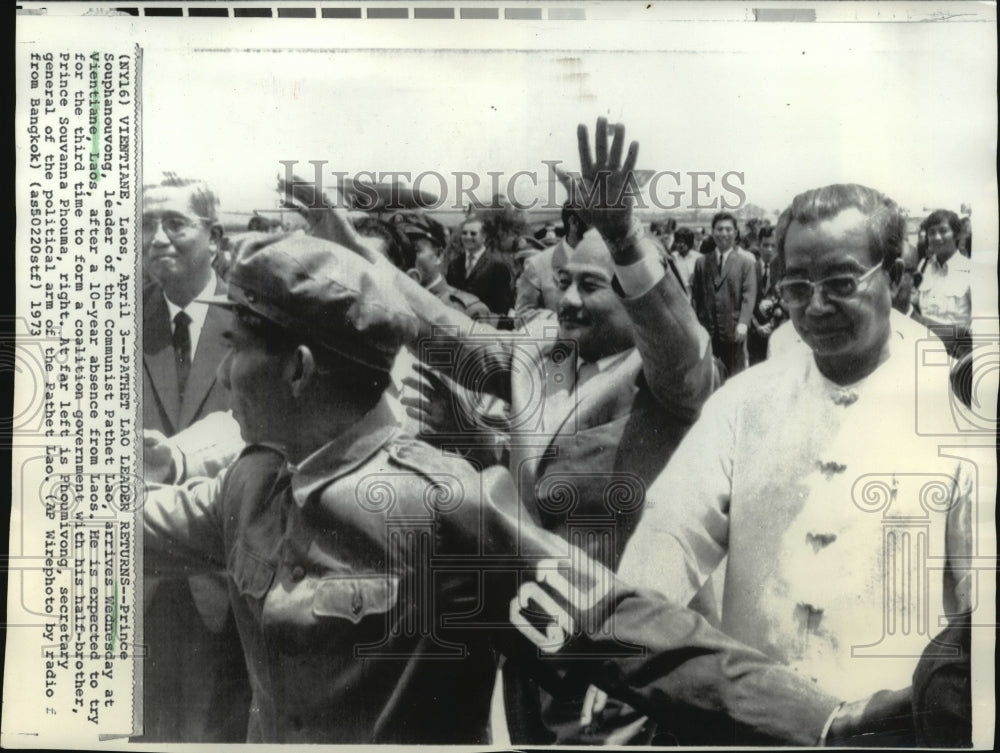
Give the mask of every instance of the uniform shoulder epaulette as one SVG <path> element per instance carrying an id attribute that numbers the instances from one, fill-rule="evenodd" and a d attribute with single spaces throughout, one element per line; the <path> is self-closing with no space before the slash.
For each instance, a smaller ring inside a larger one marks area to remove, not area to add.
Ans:
<path id="1" fill-rule="evenodd" d="M 453 477 L 470 478 L 476 474 L 476 470 L 460 457 L 445 454 L 444 451 L 418 439 L 401 435 L 388 443 L 385 448 L 392 462 L 415 472 L 432 481 L 444 475 Z"/>

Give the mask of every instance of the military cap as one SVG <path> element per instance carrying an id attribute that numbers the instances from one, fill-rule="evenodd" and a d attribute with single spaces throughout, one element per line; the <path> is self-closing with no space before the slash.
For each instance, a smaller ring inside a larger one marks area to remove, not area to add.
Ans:
<path id="1" fill-rule="evenodd" d="M 426 215 L 414 212 L 400 212 L 393 217 L 393 221 L 411 241 L 423 238 L 428 240 L 438 248 L 444 248 L 447 243 L 447 234 L 444 228 L 440 223 Z"/>
<path id="2" fill-rule="evenodd" d="M 413 314 L 399 305 L 399 296 L 377 277 L 376 266 L 342 246 L 300 233 L 273 235 L 255 234 L 246 236 L 238 245 L 228 275 L 228 295 L 211 297 L 204 302 L 235 308 L 241 306 L 287 330 L 305 332 L 309 340 L 358 363 L 383 371 L 389 371 L 400 348 L 415 337 L 418 324 Z"/>

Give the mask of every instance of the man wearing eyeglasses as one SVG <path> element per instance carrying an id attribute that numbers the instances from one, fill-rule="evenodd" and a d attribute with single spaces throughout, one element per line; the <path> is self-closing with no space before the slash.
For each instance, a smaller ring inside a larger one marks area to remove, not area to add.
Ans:
<path id="1" fill-rule="evenodd" d="M 169 174 L 161 184 L 146 187 L 143 194 L 143 266 L 150 283 L 143 290 L 143 428 L 171 437 L 209 414 L 228 410 L 228 392 L 216 377 L 216 369 L 228 350 L 222 335 L 229 327 L 229 312 L 199 301 L 226 291 L 212 266 L 223 233 L 217 222 L 217 196 L 205 183 Z M 238 742 L 245 739 L 250 694 L 249 683 L 222 575 L 201 575 L 186 579 L 146 580 L 145 589 L 144 742 Z"/>
<path id="2" fill-rule="evenodd" d="M 480 219 L 473 217 L 464 222 L 459 231 L 463 249 L 463 253 L 455 258 L 449 266 L 446 273 L 447 282 L 454 287 L 474 295 L 487 305 L 491 312 L 502 317 L 508 314 L 513 304 L 513 297 L 511 271 L 505 261 L 494 251 L 486 247 L 483 223 Z"/>
<path id="3" fill-rule="evenodd" d="M 915 434 L 915 385 L 939 395 L 938 407 L 948 411 L 947 371 L 940 379 L 917 358 L 916 343 L 929 337 L 924 328 L 891 307 L 904 267 L 899 257 L 906 225 L 897 205 L 879 192 L 859 185 L 835 185 L 800 193 L 778 221 L 776 246 L 785 272 L 777 290 L 805 347 L 791 348 L 724 386 L 706 402 L 701 416 L 647 492 L 648 508 L 621 560 L 621 577 L 657 589 L 684 604 L 728 555 L 722 610 L 722 630 L 786 664 L 833 696 L 896 705 L 899 724 L 871 730 L 867 745 L 914 745 L 910 685 L 919 656 L 944 619 L 970 609 L 971 572 L 961 569 L 961 557 L 968 554 L 975 489 L 971 467 L 955 457 L 941 457 L 935 440 Z"/>

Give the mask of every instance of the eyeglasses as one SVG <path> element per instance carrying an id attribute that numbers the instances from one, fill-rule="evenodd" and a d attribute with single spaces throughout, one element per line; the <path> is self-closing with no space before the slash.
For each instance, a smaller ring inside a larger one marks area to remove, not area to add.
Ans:
<path id="1" fill-rule="evenodd" d="M 802 279 L 782 280 L 776 287 L 783 302 L 790 307 L 800 307 L 808 305 L 812 299 L 814 291 L 817 287 L 827 300 L 845 300 L 856 294 L 861 283 L 870 277 L 881 268 L 881 264 L 877 264 L 869 269 L 859 276 L 851 274 L 836 275 L 814 282 Z"/>
<path id="2" fill-rule="evenodd" d="M 193 218 L 180 215 L 171 215 L 164 217 L 144 216 L 142 220 L 142 231 L 145 236 L 152 237 L 160 226 L 166 234 L 171 237 L 183 234 L 195 227 L 201 222 L 208 222 L 206 218 L 197 217 Z"/>

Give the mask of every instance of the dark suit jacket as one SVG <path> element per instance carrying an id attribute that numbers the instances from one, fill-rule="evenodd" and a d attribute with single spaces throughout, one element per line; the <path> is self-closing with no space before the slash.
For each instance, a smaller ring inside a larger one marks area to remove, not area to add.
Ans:
<path id="1" fill-rule="evenodd" d="M 778 269 L 777 259 L 771 262 L 768 268 L 768 277 L 765 287 L 764 272 L 765 265 L 763 259 L 757 259 L 755 263 L 756 270 L 757 292 L 756 300 L 759 301 L 764 297 L 774 291 L 774 287 L 777 281 L 776 276 Z"/>
<path id="2" fill-rule="evenodd" d="M 660 283 L 640 297 L 623 300 L 635 330 L 636 346 L 615 356 L 603 369 L 574 389 L 578 367 L 574 344 L 555 339 L 556 323 L 552 318 L 533 318 L 522 332 L 474 340 L 434 339 L 444 349 L 454 349 L 450 358 L 435 362 L 453 364 L 452 374 L 470 389 L 483 389 L 509 401 L 510 469 L 516 481 L 525 516 L 573 543 L 604 564 L 614 569 L 647 504 L 645 490 L 669 459 L 717 383 L 711 348 L 696 320 L 682 283 L 669 269 Z M 578 741 L 579 698 L 565 706 L 541 700 L 525 672 L 507 672 L 508 716 L 512 740 L 545 743 Z M 467 332 L 471 323 L 443 310 L 416 312 L 428 324 L 456 325 L 450 331 Z M 588 682 L 582 676 L 565 678 L 567 694 L 582 693 Z M 608 730 L 598 730 L 590 742 L 607 742 Z"/>
<path id="3" fill-rule="evenodd" d="M 450 262 L 446 275 L 447 281 L 450 285 L 474 295 L 487 305 L 491 312 L 501 315 L 506 315 L 512 307 L 514 300 L 511 269 L 500 255 L 487 248 L 467 276 L 465 268 L 466 257 L 464 252 Z"/>
<path id="4" fill-rule="evenodd" d="M 154 282 L 144 289 L 143 324 L 143 428 L 160 431 L 169 437 L 186 428 L 209 413 L 228 410 L 228 392 L 216 378 L 216 369 L 228 350 L 222 335 L 228 326 L 229 311 L 216 306 L 209 307 L 192 360 L 183 402 L 179 398 L 169 311 L 160 286 Z M 225 580 L 216 575 L 190 577 L 189 582 L 195 604 L 207 627 L 217 633 L 223 628 L 229 607 Z M 225 284 L 220 279 L 216 293 L 225 293 Z"/>
<path id="5" fill-rule="evenodd" d="M 216 369 L 226 353 L 227 347 L 222 335 L 227 328 L 230 315 L 225 309 L 215 306 L 209 308 L 192 361 L 183 403 L 179 399 L 169 311 L 160 287 L 155 283 L 145 287 L 143 317 L 143 365 L 144 389 L 143 428 L 159 430 L 169 437 L 182 430 L 209 413 L 228 410 L 228 392 L 216 378 Z M 217 293 L 225 293 L 225 285 L 220 281 L 216 289 Z"/>
<path id="6" fill-rule="evenodd" d="M 692 284 L 692 300 L 699 320 L 713 338 L 726 342 L 734 342 L 737 323 L 742 323 L 748 327 L 757 301 L 757 275 L 756 264 L 753 254 L 734 247 L 720 270 L 717 265 L 714 251 L 697 259 Z"/>

